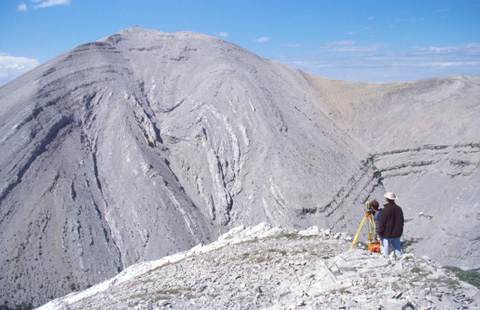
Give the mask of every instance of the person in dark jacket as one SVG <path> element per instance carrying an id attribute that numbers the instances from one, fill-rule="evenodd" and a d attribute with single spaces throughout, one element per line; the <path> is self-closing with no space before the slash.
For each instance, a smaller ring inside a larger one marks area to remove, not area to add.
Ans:
<path id="1" fill-rule="evenodd" d="M 381 251 L 384 256 L 388 256 L 390 253 L 390 246 L 393 246 L 395 256 L 401 256 L 402 254 L 400 238 L 403 234 L 404 218 L 402 208 L 395 204 L 395 201 L 397 198 L 395 194 L 391 192 L 387 192 L 384 196 L 386 199 L 386 203 L 382 212 L 379 219 L 379 226 L 377 232 L 381 239 Z"/>
<path id="2" fill-rule="evenodd" d="M 373 239 L 373 241 L 379 241 L 378 235 L 379 221 L 380 216 L 383 209 L 379 209 L 379 205 L 378 201 L 374 200 L 370 202 L 371 207 L 372 205 L 374 223 L 375 225 L 375 229 Z"/>

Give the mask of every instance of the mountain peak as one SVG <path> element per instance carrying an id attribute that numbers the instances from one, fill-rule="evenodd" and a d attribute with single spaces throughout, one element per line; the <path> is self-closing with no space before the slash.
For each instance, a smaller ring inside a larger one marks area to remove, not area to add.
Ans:
<path id="1" fill-rule="evenodd" d="M 97 42 L 115 43 L 115 45 L 122 41 L 126 40 L 127 41 L 119 46 L 125 45 L 130 48 L 148 48 L 158 46 L 158 44 L 169 42 L 172 43 L 178 40 L 182 41 L 197 40 L 204 40 L 209 42 L 222 41 L 220 39 L 202 34 L 189 31 L 184 31 L 172 33 L 163 32 L 158 30 L 146 29 L 137 26 L 127 28 L 99 40 Z"/>

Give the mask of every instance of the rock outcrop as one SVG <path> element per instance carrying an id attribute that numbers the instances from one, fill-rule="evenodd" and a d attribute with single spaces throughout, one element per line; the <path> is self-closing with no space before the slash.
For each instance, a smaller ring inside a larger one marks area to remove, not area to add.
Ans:
<path id="1" fill-rule="evenodd" d="M 421 254 L 427 253 L 441 264 L 455 265 L 466 269 L 479 268 L 478 261 L 480 230 L 479 195 L 480 77 L 458 76 L 403 83 L 371 84 L 327 80 L 266 60 L 223 40 L 188 32 L 171 34 L 134 27 L 97 41 L 74 48 L 0 88 L 0 304 L 11 306 L 23 303 L 42 304 L 48 300 L 107 280 L 134 263 L 157 259 L 213 240 L 234 227 L 261 223 L 302 228 L 317 225 L 333 231 L 356 231 L 361 220 L 365 201 L 381 197 L 386 189 L 396 192 L 406 215 L 405 238 L 413 242 L 413 252 Z"/>
<path id="2" fill-rule="evenodd" d="M 480 210 L 478 186 L 480 182 L 480 144 L 478 140 L 480 125 L 474 118 L 480 116 L 480 77 L 459 75 L 449 77 L 401 83 L 374 84 L 370 83 L 353 83 L 334 81 L 316 77 L 312 78 L 316 86 L 321 90 L 319 99 L 323 108 L 368 149 L 369 156 L 363 160 L 364 167 L 356 172 L 325 209 L 319 209 L 321 216 L 331 215 L 337 223 L 343 216 L 342 212 L 334 212 L 339 209 L 346 210 L 345 203 L 358 205 L 364 201 L 376 198 L 383 202 L 382 190 L 387 189 L 396 192 L 399 197 L 398 203 L 403 207 L 407 222 L 403 239 L 413 242 L 413 251 L 420 255 L 428 255 L 445 265 L 455 265 L 468 269 L 479 269 L 480 265 L 476 257 L 479 249 Z"/>
<path id="3" fill-rule="evenodd" d="M 431 260 L 406 253 L 400 258 L 386 257 L 360 249 L 348 250 L 352 240 L 344 234 L 333 234 L 328 230 L 320 230 L 316 227 L 298 231 L 261 224 L 253 227 L 233 229 L 213 243 L 155 261 L 132 266 L 114 278 L 82 292 L 74 293 L 44 305 L 38 310 L 71 309 L 258 309 L 474 309 L 480 307 L 480 289 L 463 282 Z"/>

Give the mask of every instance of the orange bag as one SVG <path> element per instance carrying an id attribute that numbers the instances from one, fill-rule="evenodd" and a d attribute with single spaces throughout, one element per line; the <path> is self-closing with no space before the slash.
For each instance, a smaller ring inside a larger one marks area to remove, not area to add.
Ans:
<path id="1" fill-rule="evenodd" d="M 381 252 L 380 249 L 380 243 L 378 241 L 374 241 L 374 242 L 368 245 L 368 250 L 375 253 L 379 253 Z"/>

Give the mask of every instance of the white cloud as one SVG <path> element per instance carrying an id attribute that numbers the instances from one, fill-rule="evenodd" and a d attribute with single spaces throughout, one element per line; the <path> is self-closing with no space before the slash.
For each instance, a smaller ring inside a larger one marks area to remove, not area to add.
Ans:
<path id="1" fill-rule="evenodd" d="M 291 48 L 298 48 L 303 46 L 301 44 L 287 43 L 288 44 L 284 44 L 284 46 Z"/>
<path id="2" fill-rule="evenodd" d="M 420 51 L 416 53 L 418 54 L 437 54 L 453 52 L 459 49 L 457 48 L 459 47 L 431 47 L 427 48 L 421 48 L 419 49 Z"/>
<path id="3" fill-rule="evenodd" d="M 480 42 L 447 47 L 440 47 L 416 48 L 404 53 L 366 53 L 361 51 L 357 53 L 353 52 L 346 54 L 338 47 L 339 52 L 332 52 L 332 49 L 321 49 L 315 53 L 311 51 L 302 55 L 284 56 L 276 61 L 312 74 L 329 78 L 342 80 L 374 82 L 407 81 L 460 74 L 464 74 L 476 76 L 480 75 Z M 344 46 L 344 51 L 357 44 L 353 41 L 339 41 L 331 46 Z"/>
<path id="4" fill-rule="evenodd" d="M 68 5 L 70 4 L 70 0 L 49 0 L 45 1 L 39 0 L 32 0 L 32 2 L 37 3 L 41 2 L 39 3 L 41 4 L 34 5 L 34 7 L 35 9 L 48 7 L 60 5 Z"/>
<path id="5" fill-rule="evenodd" d="M 270 37 L 261 37 L 253 41 L 259 43 L 263 43 L 269 41 L 270 39 Z"/>
<path id="6" fill-rule="evenodd" d="M 6 83 L 27 72 L 39 65 L 39 60 L 22 57 L 17 57 L 5 55 L 0 53 L 0 85 L 6 84 Z"/>
<path id="7" fill-rule="evenodd" d="M 435 67 L 453 67 L 472 66 L 479 66 L 480 64 L 480 62 L 464 62 L 459 61 L 455 62 L 429 62 L 421 64 L 417 64 L 417 66 L 428 67 L 428 66 Z"/>
<path id="8" fill-rule="evenodd" d="M 18 7 L 17 10 L 20 12 L 24 12 L 28 10 L 26 9 L 28 9 L 26 4 L 22 2 Z"/>
<path id="9" fill-rule="evenodd" d="M 224 32 L 221 32 L 217 34 L 220 36 L 223 37 L 228 37 L 228 33 Z"/>
<path id="10" fill-rule="evenodd" d="M 445 54 L 459 52 L 469 54 L 474 54 L 479 55 L 480 53 L 480 43 L 470 43 L 468 44 L 462 44 L 457 46 L 441 47 L 427 47 L 429 48 L 418 47 L 419 51 L 418 53 L 421 54 Z"/>
<path id="11" fill-rule="evenodd" d="M 364 45 L 358 45 L 355 41 L 351 41 L 345 40 L 347 41 L 335 41 L 329 42 L 325 44 L 321 47 L 321 50 L 327 51 L 342 52 L 373 52 L 377 50 L 381 47 L 382 47 L 382 44 Z"/>

